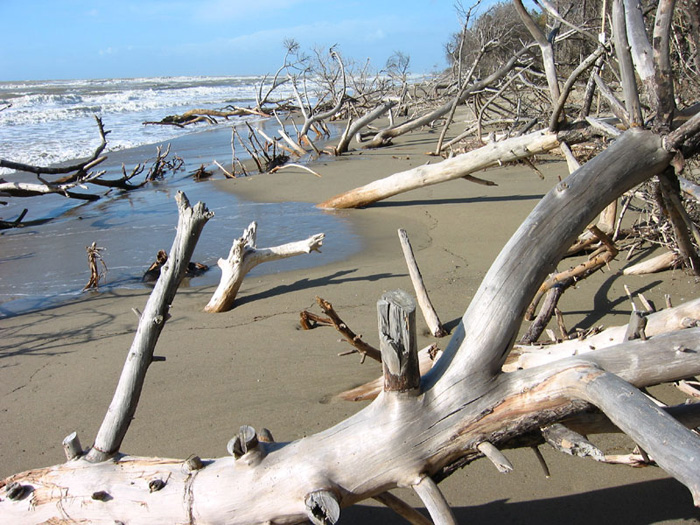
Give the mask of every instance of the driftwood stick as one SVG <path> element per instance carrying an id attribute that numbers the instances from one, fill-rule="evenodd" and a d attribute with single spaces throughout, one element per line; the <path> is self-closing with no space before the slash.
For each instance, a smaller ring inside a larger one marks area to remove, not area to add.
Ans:
<path id="1" fill-rule="evenodd" d="M 434 337 L 443 337 L 448 334 L 442 325 L 426 290 L 422 276 L 414 255 L 407 233 L 404 229 L 398 229 L 398 235 L 414 289 L 416 293 L 418 304 L 425 320 L 431 332 Z"/>
<path id="2" fill-rule="evenodd" d="M 412 525 L 432 525 L 432 522 L 404 501 L 389 492 L 385 492 L 372 498 L 383 504 L 408 521 Z"/>
<path id="3" fill-rule="evenodd" d="M 76 432 L 73 432 L 64 438 L 62 443 L 67 461 L 69 461 L 81 456 L 83 454 L 83 450 Z"/>
<path id="4" fill-rule="evenodd" d="M 412 487 L 425 505 L 429 513 L 434 525 L 457 525 L 457 522 L 451 509 L 444 496 L 434 481 L 429 476 L 425 476 L 422 480 Z"/>
<path id="5" fill-rule="evenodd" d="M 355 334 L 343 320 L 342 320 L 334 309 L 331 303 L 317 296 L 316 300 L 323 312 L 327 315 L 330 322 L 343 337 L 354 347 L 356 352 L 361 353 L 363 362 L 365 357 L 369 357 L 379 362 L 382 362 L 382 356 L 380 351 L 363 341 L 360 335 Z"/>
<path id="6" fill-rule="evenodd" d="M 573 284 L 574 278 L 569 278 L 553 286 L 547 291 L 542 305 L 537 316 L 527 330 L 520 340 L 520 344 L 531 344 L 536 342 L 539 338 L 554 314 L 557 305 L 560 298 L 563 294 L 564 290 Z"/>
<path id="7" fill-rule="evenodd" d="M 696 276 L 700 276 L 700 257 L 692 243 L 688 230 L 688 226 L 694 234 L 698 230 L 688 216 L 679 197 L 680 190 L 672 168 L 670 168 L 664 173 L 659 176 L 659 185 L 668 218 L 672 225 L 678 248 L 683 259 L 686 264 Z"/>
<path id="8" fill-rule="evenodd" d="M 569 287 L 575 282 L 579 281 L 589 276 L 599 269 L 605 266 L 617 256 L 618 250 L 608 236 L 595 226 L 591 226 L 590 230 L 604 245 L 602 249 L 594 252 L 588 260 L 570 269 L 555 274 L 549 277 L 539 288 L 526 312 L 525 318 L 529 320 L 533 319 L 535 310 L 543 295 L 555 286 L 559 286 L 565 289 Z"/>
<path id="9" fill-rule="evenodd" d="M 420 375 L 417 349 L 415 319 L 415 304 L 410 295 L 401 290 L 385 293 L 377 303 L 380 347 L 382 357 L 385 392 L 410 392 L 417 395 L 420 384 Z"/>
<path id="10" fill-rule="evenodd" d="M 599 461 L 604 460 L 604 453 L 583 436 L 576 432 L 559 423 L 555 423 L 542 428 L 542 434 L 546 442 L 550 444 L 555 449 L 566 454 L 581 457 L 591 457 Z"/>
<path id="11" fill-rule="evenodd" d="M 313 525 L 331 525 L 336 523 L 340 517 L 340 506 L 337 497 L 333 492 L 326 490 L 321 490 L 308 494 L 305 500 L 305 504 L 308 518 Z"/>
<path id="12" fill-rule="evenodd" d="M 130 349 L 112 401 L 87 458 L 90 462 L 104 462 L 118 451 L 136 410 L 146 373 L 151 362 L 156 342 L 169 315 L 169 310 L 178 287 L 184 275 L 200 234 L 206 223 L 213 215 L 202 202 L 191 207 L 184 193 L 178 192 L 176 199 L 179 210 L 177 233 L 167 261 L 141 316 L 137 331 Z"/>
<path id="13" fill-rule="evenodd" d="M 487 441 L 477 444 L 477 449 L 481 452 L 492 462 L 499 472 L 504 473 L 512 472 L 514 469 L 512 464 L 500 450 L 491 443 Z"/>

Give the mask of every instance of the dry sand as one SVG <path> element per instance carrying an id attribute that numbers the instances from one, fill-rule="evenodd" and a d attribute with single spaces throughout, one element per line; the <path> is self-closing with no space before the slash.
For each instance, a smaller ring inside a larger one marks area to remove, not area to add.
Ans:
<path id="1" fill-rule="evenodd" d="M 524 165 L 491 170 L 481 175 L 498 183 L 494 188 L 459 180 L 407 193 L 365 209 L 332 212 L 351 223 L 366 242 L 362 252 L 343 261 L 310 269 L 247 278 L 232 312 L 206 315 L 201 311 L 214 289 L 190 287 L 180 291 L 155 353 L 168 359 L 151 367 L 136 415 L 121 449 L 133 454 L 184 458 L 194 453 L 203 457 L 224 455 L 226 444 L 242 424 L 269 428 L 278 442 L 296 439 L 328 427 L 360 409 L 361 405 L 333 400 L 334 394 L 379 376 L 379 365 L 369 361 L 361 366 L 357 357 L 337 357 L 347 347 L 330 327 L 304 331 L 299 328 L 299 312 L 306 308 L 320 314 L 314 300 L 316 295 L 331 301 L 343 319 L 369 342 L 376 345 L 376 300 L 386 291 L 402 288 L 413 292 L 395 230 L 406 228 L 427 286 L 442 321 L 451 329 L 458 322 L 492 260 L 528 212 L 565 172 L 562 163 L 543 163 L 544 181 Z M 85 446 L 90 445 L 109 402 L 138 320 L 131 309 L 144 307 L 146 292 L 98 293 L 70 304 L 3 320 L 0 347 L 0 408 L 1 418 L 0 475 L 62 462 L 61 440 L 75 430 Z M 657 468 L 634 469 L 567 457 L 541 446 L 553 476 L 546 480 L 531 450 L 509 452 L 516 472 L 502 476 L 485 460 L 476 461 L 441 484 L 460 523 L 700 523 L 688 490 Z M 423 155 L 432 148 L 437 135 L 418 133 L 399 139 L 395 147 L 319 161 L 313 166 L 323 178 L 296 169 L 219 183 L 221 190 L 252 200 L 317 202 L 367 182 L 435 159 Z M 623 324 L 631 311 L 623 289 L 624 284 L 662 305 L 666 292 L 678 303 L 698 296 L 699 284 L 681 272 L 643 277 L 623 277 L 614 273 L 623 264 L 615 261 L 610 271 L 599 274 L 565 294 L 562 307 L 568 327 Z M 340 523 L 404 523 L 389 511 L 370 502 L 344 511 Z M 630 444 L 625 438 L 604 436 L 596 441 L 615 454 L 627 451 Z M 433 342 L 418 314 L 419 346 Z M 398 494 L 421 506 L 407 490 Z M 316 232 L 299 231 L 299 239 Z"/>

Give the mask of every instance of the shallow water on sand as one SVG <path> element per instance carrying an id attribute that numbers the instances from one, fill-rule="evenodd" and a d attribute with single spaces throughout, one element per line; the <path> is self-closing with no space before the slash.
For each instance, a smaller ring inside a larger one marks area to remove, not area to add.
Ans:
<path id="1" fill-rule="evenodd" d="M 184 191 L 192 204 L 202 200 L 216 215 L 206 224 L 192 260 L 209 265 L 211 269 L 203 275 L 192 279 L 189 284 L 195 286 L 215 285 L 221 276 L 215 261 L 227 256 L 232 242 L 253 219 L 258 222 L 257 246 L 266 247 L 303 239 L 320 232 L 327 234 L 322 252 L 259 265 L 253 272 L 259 274 L 311 267 L 340 260 L 359 250 L 362 243 L 349 222 L 340 216 L 322 212 L 309 203 L 258 203 L 244 201 L 229 193 L 218 190 L 210 180 L 195 182 L 189 175 L 202 164 L 210 165 L 214 158 L 225 165 L 230 162 L 230 128 L 218 128 L 172 140 L 172 152 L 186 160 L 186 170 L 131 192 L 113 191 L 99 201 L 83 203 L 56 196 L 16 199 L 2 209 L 4 217 L 12 219 L 24 208 L 30 209 L 27 220 L 50 216 L 59 218 L 42 225 L 6 230 L 0 236 L 0 318 L 45 307 L 78 296 L 90 277 L 85 248 L 93 242 L 105 249 L 103 256 L 108 269 L 102 289 L 142 288 L 141 277 L 160 249 L 170 250 L 177 222 L 177 208 L 174 198 L 178 190 Z M 112 153 L 101 167 L 114 176 L 124 162 L 127 168 L 154 156 L 155 146 L 151 145 Z"/>

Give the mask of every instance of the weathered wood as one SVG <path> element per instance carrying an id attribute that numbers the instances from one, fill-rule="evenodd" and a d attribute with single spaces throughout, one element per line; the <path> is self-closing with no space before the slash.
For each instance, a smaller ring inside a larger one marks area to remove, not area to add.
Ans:
<path id="1" fill-rule="evenodd" d="M 499 472 L 504 473 L 508 473 L 514 470 L 512 464 L 501 451 L 488 441 L 477 444 L 477 449 L 481 452 L 492 462 Z"/>
<path id="2" fill-rule="evenodd" d="M 305 499 L 305 503 L 307 511 L 307 516 L 314 525 L 331 525 L 336 523 L 340 517 L 340 507 L 338 503 L 337 498 L 332 492 L 324 490 L 310 493 Z"/>
<path id="3" fill-rule="evenodd" d="M 622 0 L 613 0 L 612 17 L 614 29 L 614 34 L 615 50 L 620 69 L 621 82 L 625 100 L 626 111 L 630 119 L 630 125 L 633 127 L 638 127 L 642 125 L 643 121 L 639 96 L 635 78 L 635 74 L 627 34 L 626 10 Z"/>
<path id="4" fill-rule="evenodd" d="M 552 275 L 544 281 L 537 291 L 532 301 L 525 314 L 525 318 L 529 320 L 533 318 L 535 310 L 544 294 L 554 287 L 560 287 L 562 291 L 592 274 L 601 268 L 605 266 L 616 257 L 619 252 L 616 246 L 608 236 L 595 226 L 591 226 L 589 229 L 595 237 L 600 240 L 603 246 L 590 255 L 587 261 L 569 269 Z M 556 304 L 551 305 L 552 311 Z"/>
<path id="5" fill-rule="evenodd" d="M 659 187 L 665 213 L 673 228 L 674 235 L 680 254 L 686 265 L 696 276 L 700 276 L 700 257 L 691 240 L 691 232 L 695 238 L 696 242 L 700 241 L 700 235 L 694 223 L 688 216 L 679 196 L 679 187 L 673 168 L 669 167 L 665 172 L 659 175 Z"/>
<path id="6" fill-rule="evenodd" d="M 642 275 L 662 271 L 676 266 L 680 263 L 680 259 L 679 255 L 672 251 L 669 251 L 652 258 L 624 268 L 622 273 L 625 275 Z"/>
<path id="7" fill-rule="evenodd" d="M 599 461 L 604 460 L 604 453 L 583 436 L 559 423 L 555 423 L 542 428 L 542 434 L 546 442 L 550 444 L 555 449 L 566 454 L 581 457 L 591 457 Z"/>
<path id="8" fill-rule="evenodd" d="M 542 200 L 504 249 L 485 278 L 443 356 L 421 382 L 421 396 L 381 395 L 370 406 L 330 429 L 291 443 L 276 443 L 258 466 L 239 468 L 231 457 L 208 460 L 196 471 L 183 469 L 182 461 L 124 457 L 92 465 L 80 458 L 60 466 L 33 470 L 5 480 L 29 486 L 33 497 L 11 502 L 0 500 L 0 510 L 9 522 L 41 522 L 57 518 L 59 510 L 77 520 L 160 521 L 164 523 L 209 522 L 247 523 L 252 522 L 294 523 L 309 518 L 309 494 L 324 492 L 344 507 L 398 486 L 414 486 L 437 523 L 455 523 L 450 509 L 433 481 L 450 473 L 457 463 L 478 456 L 477 444 L 488 441 L 498 448 L 516 437 L 596 405 L 608 413 L 665 467 L 697 493 L 697 467 L 691 472 L 678 463 L 697 456 L 697 442 L 680 442 L 689 436 L 672 428 L 674 442 L 666 454 L 658 431 L 672 427 L 659 413 L 652 413 L 652 435 L 638 436 L 645 428 L 629 429 L 639 406 L 645 419 L 648 408 L 622 380 L 638 387 L 700 374 L 700 328 L 694 328 L 565 359 L 539 367 L 504 374 L 500 372 L 532 295 L 582 229 L 606 206 L 610 199 L 666 167 L 671 157 L 656 134 L 630 130 L 599 156 L 560 184 Z M 170 480 L 163 490 L 149 492 L 148 481 L 157 478 Z M 634 397 L 633 411 L 620 406 L 615 394 Z M 89 495 L 97 491 L 109 492 L 110 498 L 95 504 Z M 55 490 L 56 486 L 71 486 L 70 495 Z"/>
<path id="9" fill-rule="evenodd" d="M 521 368 L 530 368 L 571 356 L 579 355 L 609 347 L 626 341 L 627 325 L 610 327 L 595 335 L 582 339 L 575 339 L 544 347 L 534 345 L 530 346 L 518 345 L 503 367 L 503 371 L 511 371 Z M 673 308 L 669 308 L 646 316 L 645 335 L 650 337 L 690 327 L 696 320 L 700 320 L 700 299 L 696 299 Z"/>
<path id="10" fill-rule="evenodd" d="M 647 323 L 647 316 L 641 312 L 634 310 L 631 315 L 624 338 L 626 340 L 630 340 L 639 339 L 646 340 L 647 336 L 645 330 Z"/>
<path id="11" fill-rule="evenodd" d="M 382 376 L 374 380 L 354 388 L 342 392 L 334 396 L 338 399 L 349 401 L 366 401 L 375 399 L 383 390 L 384 377 Z M 428 371 L 441 356 L 442 352 L 438 350 L 436 343 L 422 349 L 418 353 L 419 369 L 422 377 Z"/>
<path id="12" fill-rule="evenodd" d="M 306 320 L 310 319 L 319 323 L 332 325 L 345 339 L 355 350 L 351 353 L 358 352 L 361 356 L 361 363 L 363 363 L 365 358 L 369 357 L 381 363 L 382 358 L 380 350 L 375 348 L 364 341 L 361 336 L 357 334 L 342 320 L 333 307 L 331 303 L 317 296 L 316 300 L 321 309 L 328 317 L 324 319 L 307 312 L 302 312 L 302 324 Z M 351 352 L 344 352 L 340 355 L 347 355 Z"/>
<path id="13" fill-rule="evenodd" d="M 569 287 L 573 282 L 573 278 L 570 278 L 565 281 L 558 283 L 550 288 L 546 293 L 543 303 L 537 316 L 520 339 L 519 344 L 526 345 L 535 343 L 539 338 L 554 314 L 557 304 L 565 289 Z"/>
<path id="14" fill-rule="evenodd" d="M 690 490 L 696 506 L 700 505 L 700 438 L 671 417 L 663 410 L 652 402 L 641 392 L 614 374 L 602 372 L 588 381 L 579 382 L 576 388 L 585 398 L 603 410 L 613 423 L 627 434 L 653 458 L 657 464 L 687 486 Z"/>
<path id="15" fill-rule="evenodd" d="M 438 393 L 459 381 L 452 371 L 469 369 L 485 380 L 500 370 L 516 337 L 522 316 L 535 292 L 585 225 L 589 224 L 612 200 L 645 179 L 664 170 L 673 156 L 662 147 L 660 136 L 641 130 L 629 130 L 604 151 L 559 184 L 543 198 L 515 233 L 494 262 L 444 351 L 444 355 L 428 375 L 435 378 Z M 517 274 L 517 279 L 507 278 Z"/>
<path id="16" fill-rule="evenodd" d="M 83 454 L 83 450 L 76 432 L 73 432 L 64 438 L 62 443 L 67 461 L 69 461 L 81 456 Z"/>
<path id="17" fill-rule="evenodd" d="M 333 149 L 334 155 L 340 155 L 346 152 L 352 139 L 361 129 L 380 117 L 395 106 L 399 102 L 395 98 L 384 102 L 355 121 L 349 121 L 347 126 L 340 138 L 337 145 Z"/>
<path id="18" fill-rule="evenodd" d="M 559 146 L 557 135 L 539 131 L 487 145 L 480 148 L 445 160 L 437 164 L 420 166 L 373 182 L 366 185 L 333 197 L 319 204 L 319 208 L 327 209 L 336 208 L 355 208 L 364 206 L 410 190 L 460 178 L 491 166 L 549 151 Z"/>
<path id="19" fill-rule="evenodd" d="M 380 346 L 382 358 L 385 392 L 411 392 L 416 394 L 420 384 L 420 373 L 417 352 L 415 317 L 415 304 L 412 298 L 405 292 L 400 290 L 384 294 L 377 304 Z"/>
<path id="20" fill-rule="evenodd" d="M 409 272 L 410 277 L 416 293 L 418 304 L 431 333 L 435 337 L 444 337 L 447 333 L 439 319 L 434 307 L 430 299 L 412 249 L 407 232 L 403 229 L 398 229 L 398 235 Z"/>
<path id="21" fill-rule="evenodd" d="M 430 515 L 434 525 L 458 525 L 453 513 L 443 494 L 442 494 L 437 485 L 430 477 L 425 476 L 417 483 L 413 485 L 413 489 L 423 502 Z"/>
<path id="22" fill-rule="evenodd" d="M 88 460 L 94 462 L 102 462 L 113 456 L 118 450 L 135 413 L 147 370 L 152 360 L 154 348 L 164 325 L 169 317 L 169 311 L 178 287 L 184 275 L 200 234 L 206 223 L 213 215 L 202 202 L 191 207 L 184 193 L 178 192 L 176 197 L 179 213 L 177 232 L 168 259 L 141 316 L 135 337 L 130 349 L 112 401 L 96 437 L 93 445 L 87 455 Z"/>
<path id="23" fill-rule="evenodd" d="M 324 233 L 319 233 L 304 240 L 268 248 L 256 249 L 256 238 L 257 224 L 254 220 L 248 227 L 240 238 L 234 241 L 227 259 L 220 258 L 217 263 L 222 272 L 220 283 L 205 308 L 204 312 L 215 313 L 227 311 L 233 307 L 236 297 L 244 278 L 251 269 L 262 263 L 314 252 L 320 252 L 324 237 Z"/>
<path id="24" fill-rule="evenodd" d="M 386 492 L 373 497 L 377 501 L 379 501 L 405 519 L 412 525 L 432 525 L 432 521 L 428 519 L 419 512 L 399 498 L 389 492 Z"/>

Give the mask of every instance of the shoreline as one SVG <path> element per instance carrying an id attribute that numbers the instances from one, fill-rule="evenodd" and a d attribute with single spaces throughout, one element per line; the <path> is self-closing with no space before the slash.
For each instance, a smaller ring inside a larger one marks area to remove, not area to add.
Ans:
<path id="1" fill-rule="evenodd" d="M 400 288 L 414 294 L 395 230 L 406 228 L 427 287 L 440 318 L 450 330 L 456 326 L 487 269 L 520 222 L 565 171 L 564 163 L 548 162 L 539 166 L 546 179 L 542 180 L 528 167 L 519 165 L 487 170 L 479 175 L 499 185 L 488 187 L 458 180 L 399 195 L 364 209 L 327 212 L 352 223 L 363 239 L 363 250 L 329 264 L 275 274 L 249 275 L 244 281 L 233 311 L 208 315 L 201 311 L 213 291 L 213 286 L 180 289 L 155 353 L 167 358 L 150 368 L 135 418 L 121 448 L 132 454 L 183 458 L 195 453 L 201 457 L 224 456 L 227 442 L 242 424 L 269 428 L 278 442 L 296 439 L 323 430 L 367 405 L 335 401 L 334 394 L 380 376 L 377 363 L 358 364 L 359 358 L 336 356 L 347 348 L 332 328 L 299 329 L 299 311 L 307 309 L 320 314 L 313 298 L 318 295 L 331 302 L 344 321 L 370 344 L 376 344 L 376 302 L 384 292 Z M 1 476 L 63 461 L 61 439 L 75 430 L 87 447 L 104 416 L 138 320 L 130 308 L 143 308 L 148 291 L 113 290 L 64 305 L 4 320 L 0 375 L 4 444 L 0 449 Z M 658 468 L 632 469 L 564 456 L 541 446 L 553 476 L 546 480 L 530 450 L 505 451 L 517 470 L 503 477 L 486 461 L 476 461 L 440 484 L 459 522 L 527 522 L 584 524 L 597 521 L 639 523 L 700 523 L 688 491 Z M 279 203 L 290 201 L 315 203 L 375 179 L 437 159 L 426 156 L 437 135 L 421 131 L 398 139 L 395 146 L 316 161 L 312 166 L 323 178 L 295 169 L 246 178 L 214 181 L 218 189 L 251 201 Z M 615 260 L 607 273 L 600 272 L 563 295 L 562 307 L 568 327 L 625 324 L 631 309 L 623 284 L 662 305 L 665 292 L 677 303 L 698 296 L 698 284 L 681 272 L 624 278 L 614 273 L 627 262 Z M 341 523 L 396 524 L 403 522 L 389 511 L 365 502 L 341 513 Z M 593 441 L 621 453 L 630 445 L 628 438 L 595 435 Z M 416 315 L 419 348 L 432 342 L 420 313 Z M 408 491 L 397 490 L 399 496 L 422 508 Z M 443 349 L 450 337 L 437 340 Z M 299 239 L 315 232 L 298 232 Z"/>

